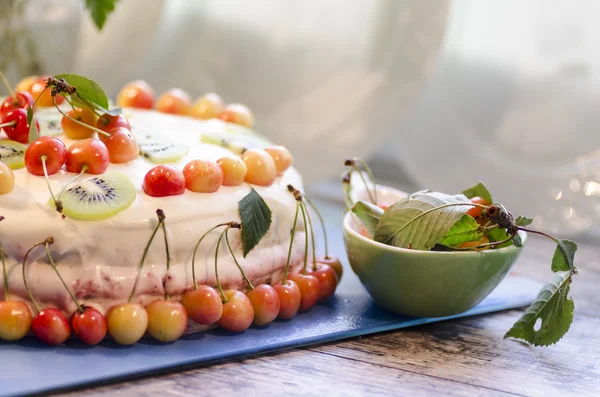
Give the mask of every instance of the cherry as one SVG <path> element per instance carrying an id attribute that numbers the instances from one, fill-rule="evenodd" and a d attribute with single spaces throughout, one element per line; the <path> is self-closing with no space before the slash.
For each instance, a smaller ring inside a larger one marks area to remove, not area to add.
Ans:
<path id="1" fill-rule="evenodd" d="M 480 217 L 482 212 L 482 208 L 477 206 L 474 206 L 467 211 L 467 214 L 474 218 L 476 218 Z M 492 203 L 481 197 L 477 196 L 474 197 L 470 199 L 472 203 L 487 206 L 491 205 Z"/>
<path id="2" fill-rule="evenodd" d="M 282 175 L 292 164 L 292 158 L 291 154 L 288 149 L 282 146 L 275 146 L 269 147 L 264 149 L 273 159 L 275 163 L 277 172 L 278 175 Z"/>
<path id="3" fill-rule="evenodd" d="M 186 291 L 182 298 L 181 302 L 186 308 L 190 318 L 191 318 L 196 322 L 203 325 L 208 325 L 217 322 L 221 317 L 223 310 L 223 305 L 220 296 L 214 288 L 206 285 L 199 285 L 197 289 L 193 289 Z"/>
<path id="4" fill-rule="evenodd" d="M 241 158 L 235 157 L 224 157 L 216 161 L 220 167 L 222 171 L 223 175 L 223 186 L 238 186 L 242 184 L 246 176 L 247 170 L 247 166 Z"/>
<path id="5" fill-rule="evenodd" d="M 15 180 L 13 170 L 4 163 L 0 161 L 0 195 L 6 194 L 12 192 L 14 188 L 15 184 Z"/>
<path id="6" fill-rule="evenodd" d="M 49 107 L 54 106 L 54 102 L 52 97 L 50 88 L 46 89 L 47 80 L 48 76 L 41 76 L 31 85 L 30 92 L 35 101 L 33 102 L 37 101 L 36 106 L 43 107 Z M 64 102 L 64 97 L 56 94 L 56 104 L 59 105 Z"/>
<path id="7" fill-rule="evenodd" d="M 324 301 L 332 297 L 335 293 L 337 287 L 338 281 L 338 277 L 336 271 L 332 267 L 325 264 L 317 264 L 315 270 L 314 267 L 310 273 L 319 280 L 319 301 Z"/>
<path id="8" fill-rule="evenodd" d="M 3 114 L 2 121 L 3 130 L 10 139 L 22 143 L 28 143 L 30 125 L 27 122 L 27 110 L 20 108 L 16 109 L 10 110 Z M 37 126 L 39 131 L 39 123 L 35 121 Z"/>
<path id="9" fill-rule="evenodd" d="M 71 336 L 71 328 L 65 316 L 57 308 L 48 308 L 39 312 L 39 314 L 33 318 L 31 328 L 36 337 L 42 342 L 52 346 L 56 346 L 65 342 Z"/>
<path id="10" fill-rule="evenodd" d="M 185 193 L 186 181 L 184 175 L 180 170 L 175 167 L 168 165 L 160 165 L 151 169 L 145 176 L 142 187 L 147 194 L 154 197 L 161 197 L 179 195 Z"/>
<path id="11" fill-rule="evenodd" d="M 268 186 L 273 183 L 277 176 L 277 172 L 275 162 L 271 156 L 266 151 L 259 149 L 251 149 L 244 152 L 241 157 L 247 167 L 247 171 L 245 179 L 247 183 L 263 186 Z"/>
<path id="12" fill-rule="evenodd" d="M 489 238 L 484 235 L 481 240 L 468 242 L 461 243 L 458 247 L 459 248 L 475 248 L 479 251 L 480 250 L 485 250 L 490 248 L 490 246 L 480 247 L 482 248 L 476 248 L 477 247 L 480 245 L 484 244 L 489 243 Z"/>
<path id="13" fill-rule="evenodd" d="M 160 300 L 155 300 L 145 307 L 148 314 L 148 326 L 147 330 L 150 335 L 157 340 L 163 342 L 171 342 L 176 340 L 182 336 L 188 324 L 188 314 L 186 309 L 181 303 L 172 301 Z"/>
<path id="14" fill-rule="evenodd" d="M 82 342 L 88 345 L 95 345 L 101 342 L 105 338 L 107 331 L 107 323 L 105 317 L 97 309 L 90 307 L 84 307 L 83 312 L 77 311 L 72 316 L 71 321 L 72 327 L 74 332 Z"/>
<path id="15" fill-rule="evenodd" d="M 66 113 L 68 117 L 63 116 L 61 123 L 62 130 L 68 138 L 76 140 L 89 138 L 93 136 L 94 130 L 91 129 L 74 122 L 72 119 L 79 121 L 92 127 L 96 125 L 98 118 L 96 114 L 89 108 L 84 108 L 82 109 L 71 110 Z"/>
<path id="16" fill-rule="evenodd" d="M 229 331 L 234 332 L 241 332 L 250 327 L 254 319 L 254 310 L 251 302 L 247 296 L 241 292 L 236 290 L 228 290 L 223 293 L 227 300 L 223 305 L 223 312 L 221 317 L 218 322 L 220 326 Z"/>
<path id="17" fill-rule="evenodd" d="M 110 131 L 109 130 L 110 137 L 105 139 L 101 139 L 107 147 L 109 154 L 109 159 L 111 163 L 126 163 L 135 160 L 139 155 L 139 149 L 135 139 L 129 130 L 123 127 L 119 127 Z"/>
<path id="18" fill-rule="evenodd" d="M 26 110 L 33 107 L 34 102 L 33 98 L 29 92 L 23 91 L 18 91 L 14 93 L 14 97 L 12 96 L 7 97 L 0 105 L 0 116 L 11 110 L 16 109 L 24 109 Z"/>
<path id="19" fill-rule="evenodd" d="M 329 255 L 327 255 L 323 257 L 317 257 L 317 261 L 316 259 L 317 264 L 322 264 L 327 265 L 333 268 L 333 269 L 336 273 L 338 277 L 338 283 L 340 279 L 341 280 L 343 273 L 343 267 L 341 262 L 340 259 L 335 256 Z"/>
<path id="20" fill-rule="evenodd" d="M 97 128 L 110 134 L 112 132 L 116 131 L 120 126 L 130 131 L 131 130 L 131 126 L 128 120 L 121 114 L 114 116 L 108 114 L 104 114 L 99 117 L 96 123 L 96 128 Z M 109 138 L 103 135 L 99 135 L 99 138 L 104 141 Z"/>
<path id="21" fill-rule="evenodd" d="M 34 141 L 26 150 L 25 155 L 25 164 L 27 169 L 31 174 L 40 176 L 44 175 L 42 158 L 44 157 L 48 175 L 52 175 L 57 173 L 65 162 L 67 155 L 67 150 L 63 142 L 56 137 L 43 136 Z"/>
<path id="22" fill-rule="evenodd" d="M 301 299 L 301 293 L 297 284 L 293 281 L 288 279 L 284 284 L 278 284 L 274 286 L 274 288 L 278 295 L 280 300 L 280 308 L 278 318 L 283 319 L 289 319 L 295 316 L 300 309 Z"/>
<path id="23" fill-rule="evenodd" d="M 194 117 L 200 119 L 209 119 L 218 117 L 225 109 L 224 103 L 221 97 L 214 93 L 208 93 L 203 96 L 198 98 L 189 113 Z"/>
<path id="24" fill-rule="evenodd" d="M 15 91 L 20 92 L 18 91 L 22 91 L 29 92 L 31 95 L 31 89 L 33 85 L 39 78 L 38 76 L 29 76 L 20 80 L 17 84 L 15 88 Z"/>
<path id="25" fill-rule="evenodd" d="M 262 284 L 257 286 L 246 294 L 252 305 L 254 312 L 254 324 L 260 326 L 265 326 L 269 324 L 277 318 L 280 308 L 280 299 L 278 293 L 271 285 L 266 284 Z"/>
<path id="26" fill-rule="evenodd" d="M 289 279 L 295 282 L 298 286 L 300 290 L 301 296 L 300 311 L 308 311 L 316 304 L 319 299 L 320 295 L 320 288 L 319 279 L 311 274 L 294 273 L 289 275 Z"/>
<path id="27" fill-rule="evenodd" d="M 108 332 L 115 342 L 122 345 L 131 345 L 140 340 L 146 331 L 148 324 L 148 315 L 144 307 L 137 303 L 129 302 L 129 303 L 118 305 L 111 308 L 108 312 L 106 318 Z"/>
<path id="28" fill-rule="evenodd" d="M 149 84 L 142 80 L 137 80 L 128 83 L 122 88 L 117 97 L 117 102 L 118 106 L 125 107 L 152 109 L 154 105 L 155 93 Z"/>
<path id="29" fill-rule="evenodd" d="M 189 114 L 192 104 L 191 97 L 184 91 L 180 89 L 174 88 L 162 94 L 157 101 L 156 108 L 159 112 L 174 114 L 185 115 Z"/>
<path id="30" fill-rule="evenodd" d="M 207 193 L 211 193 L 216 191 L 221 187 L 223 180 L 223 172 L 220 166 L 216 162 L 209 160 L 192 160 L 184 167 L 183 172 L 187 189 L 194 192 Z"/>
<path id="31" fill-rule="evenodd" d="M 244 105 L 240 104 L 228 104 L 225 109 L 219 116 L 220 119 L 224 121 L 238 124 L 249 128 L 253 127 L 255 122 L 254 117 L 248 107 Z"/>
<path id="32" fill-rule="evenodd" d="M 29 308 L 23 301 L 10 301 L 0 301 L 0 339 L 9 342 L 18 341 L 27 335 L 31 327 L 32 321 L 32 316 Z"/>
<path id="33" fill-rule="evenodd" d="M 94 138 L 89 138 L 73 143 L 68 150 L 66 160 L 66 169 L 68 172 L 77 173 L 81 172 L 84 167 L 86 167 L 85 172 L 95 175 L 104 173 L 109 165 L 109 153 L 106 145 L 99 140 Z"/>

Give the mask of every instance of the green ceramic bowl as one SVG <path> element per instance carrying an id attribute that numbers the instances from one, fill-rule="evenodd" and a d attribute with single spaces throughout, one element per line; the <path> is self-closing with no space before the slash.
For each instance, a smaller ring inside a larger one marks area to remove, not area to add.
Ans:
<path id="1" fill-rule="evenodd" d="M 352 213 L 348 212 L 343 219 L 343 233 L 346 250 L 352 268 L 376 304 L 385 309 L 398 314 L 417 317 L 441 317 L 461 313 L 475 306 L 491 293 L 507 274 L 520 254 L 522 248 L 514 246 L 475 252 L 435 252 L 404 249 L 382 244 L 360 235 Z M 524 232 L 521 236 L 524 244 L 527 238 Z"/>

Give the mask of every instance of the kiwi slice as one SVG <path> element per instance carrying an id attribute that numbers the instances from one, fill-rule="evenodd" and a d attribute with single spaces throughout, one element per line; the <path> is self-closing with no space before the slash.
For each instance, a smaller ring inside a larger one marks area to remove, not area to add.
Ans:
<path id="1" fill-rule="evenodd" d="M 249 149 L 254 148 L 263 148 L 271 145 L 271 142 L 262 136 L 252 130 L 239 126 L 228 125 L 224 131 L 212 131 L 203 133 L 200 140 L 205 143 L 214 144 L 225 148 L 235 153 L 240 154 Z"/>
<path id="2" fill-rule="evenodd" d="M 5 140 L 0 140 L 0 161 L 6 164 L 10 168 L 14 170 L 19 169 L 24 167 L 24 158 L 25 152 L 27 148 L 24 144 L 11 140 L 3 139 Z"/>
<path id="3" fill-rule="evenodd" d="M 188 147 L 184 144 L 173 142 L 161 135 L 153 132 L 142 131 L 138 129 L 134 129 L 133 132 L 136 138 L 141 155 L 145 157 L 155 164 L 163 164 L 176 162 L 186 155 L 188 151 Z"/>
<path id="4" fill-rule="evenodd" d="M 62 204 L 63 214 L 73 219 L 80 220 L 100 220 L 108 218 L 124 210 L 129 207 L 136 197 L 136 190 L 130 179 L 126 174 L 119 172 L 113 172 L 83 180 L 75 184 L 62 193 L 59 198 Z M 54 208 L 54 202 L 50 198 L 50 205 Z"/>

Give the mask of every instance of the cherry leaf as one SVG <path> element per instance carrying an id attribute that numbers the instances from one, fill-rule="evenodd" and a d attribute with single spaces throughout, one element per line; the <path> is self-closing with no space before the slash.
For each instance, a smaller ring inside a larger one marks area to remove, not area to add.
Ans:
<path id="1" fill-rule="evenodd" d="M 558 240 L 556 249 L 553 256 L 552 261 L 551 270 L 554 272 L 565 271 L 569 271 L 574 267 L 573 262 L 575 253 L 577 249 L 577 244 L 570 240 Z"/>
<path id="2" fill-rule="evenodd" d="M 480 197 L 484 199 L 490 203 L 493 203 L 492 197 L 490 193 L 483 183 L 479 182 L 478 184 L 472 187 L 467 189 L 462 192 L 466 197 L 470 199 L 474 197 Z"/>
<path id="3" fill-rule="evenodd" d="M 37 139 L 39 138 L 40 134 L 38 129 L 33 117 L 34 117 L 34 111 L 31 107 L 27 109 L 27 122 L 30 127 L 29 126 L 28 142 L 31 143 Z"/>
<path id="4" fill-rule="evenodd" d="M 380 207 L 368 202 L 363 201 L 359 201 L 354 204 L 351 210 L 359 219 L 365 228 L 369 233 L 372 237 L 375 234 L 376 228 L 379 221 L 384 212 Z"/>
<path id="5" fill-rule="evenodd" d="M 525 227 L 529 225 L 533 222 L 533 219 L 531 218 L 520 216 L 518 216 L 515 220 L 515 222 L 518 226 Z"/>
<path id="6" fill-rule="evenodd" d="M 272 219 L 272 214 L 270 209 L 262 197 L 251 187 L 251 191 L 238 203 L 238 208 L 242 226 L 241 232 L 243 249 L 243 256 L 246 257 L 249 252 L 255 247 L 266 234 L 270 227 Z"/>
<path id="7" fill-rule="evenodd" d="M 466 214 L 465 214 L 455 223 L 438 243 L 448 247 L 456 247 L 463 243 L 481 240 L 483 236 L 483 232 L 480 226 L 474 218 Z"/>
<path id="8" fill-rule="evenodd" d="M 90 12 L 90 15 L 96 26 L 100 30 L 102 29 L 106 21 L 109 14 L 113 12 L 116 4 L 117 0 L 85 0 L 86 6 Z"/>
<path id="9" fill-rule="evenodd" d="M 103 109 L 108 109 L 109 105 L 108 97 L 102 87 L 94 81 L 83 76 L 72 74 L 58 74 L 53 77 L 57 79 L 64 79 L 69 84 L 76 87 L 77 90 L 75 94 L 80 100 L 89 105 L 91 103 Z"/>

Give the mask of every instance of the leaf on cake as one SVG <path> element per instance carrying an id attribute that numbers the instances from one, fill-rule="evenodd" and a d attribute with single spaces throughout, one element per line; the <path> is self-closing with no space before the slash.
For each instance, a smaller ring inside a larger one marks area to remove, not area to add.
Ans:
<path id="1" fill-rule="evenodd" d="M 101 86 L 94 81 L 83 76 L 72 74 L 59 74 L 53 77 L 57 79 L 64 79 L 69 84 L 76 87 L 75 97 L 79 97 L 82 101 L 86 102 L 86 101 L 99 107 L 104 110 L 109 108 L 109 103 L 107 95 Z"/>
<path id="2" fill-rule="evenodd" d="M 243 256 L 246 257 L 249 252 L 255 247 L 266 234 L 270 227 L 272 219 L 272 214 L 270 209 L 262 197 L 251 187 L 251 191 L 239 202 L 238 206 L 242 227 L 241 231 L 243 250 Z"/>

